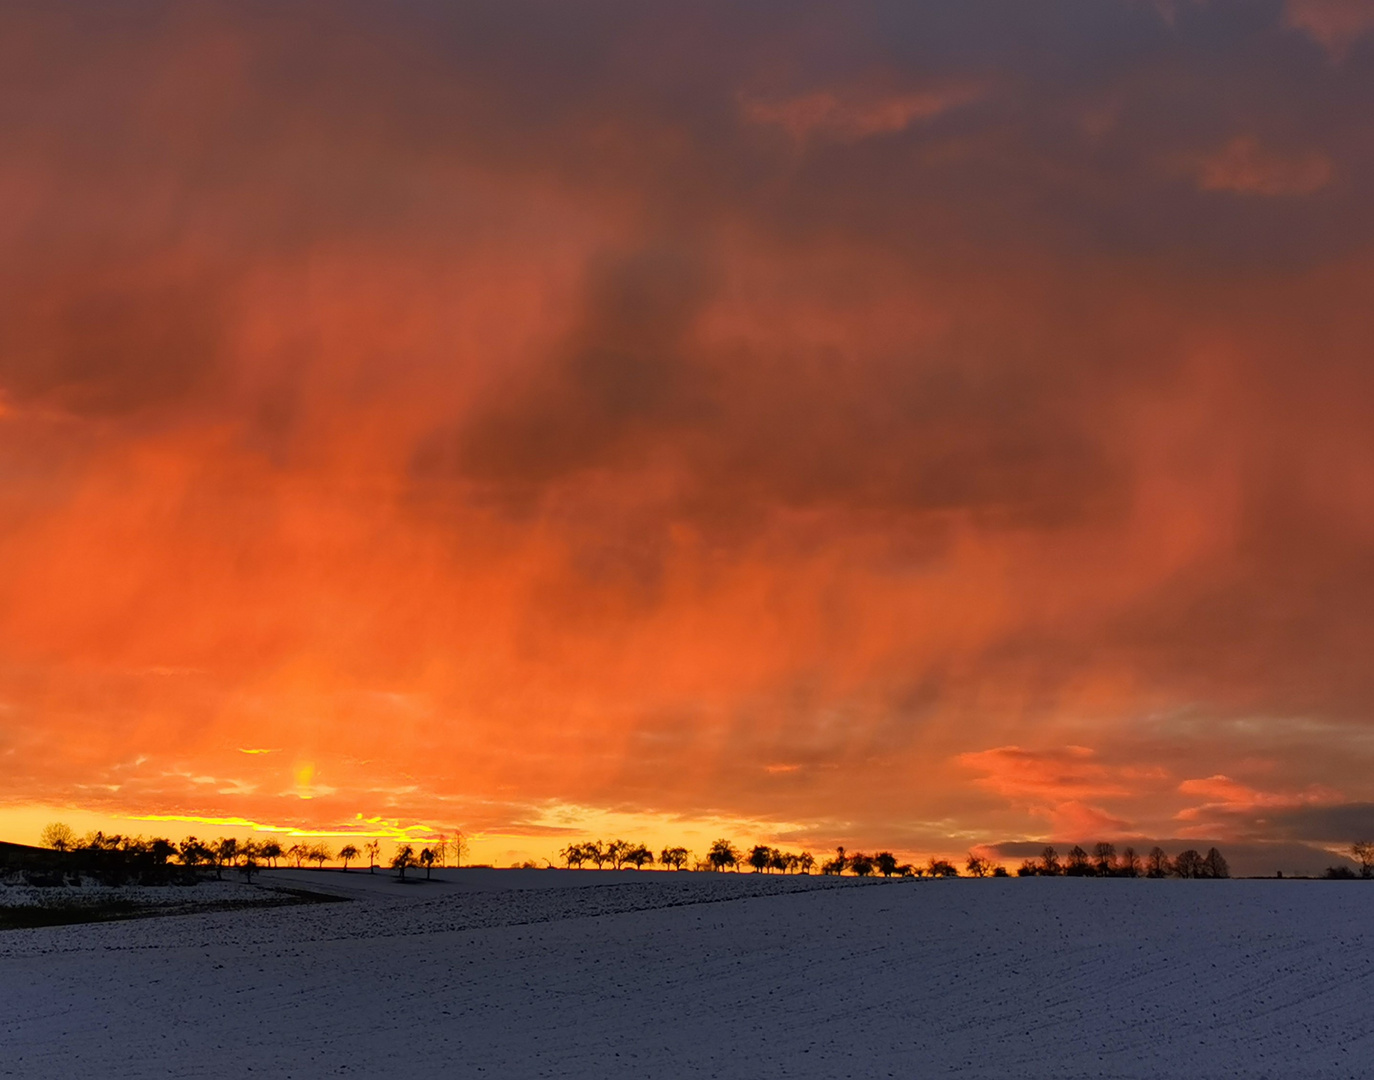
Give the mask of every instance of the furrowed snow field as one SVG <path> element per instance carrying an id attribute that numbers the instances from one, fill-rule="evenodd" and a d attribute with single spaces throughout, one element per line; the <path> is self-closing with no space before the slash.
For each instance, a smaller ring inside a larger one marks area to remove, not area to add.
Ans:
<path id="1" fill-rule="evenodd" d="M 759 875 L 466 870 L 439 872 L 442 882 L 403 886 L 367 872 L 281 871 L 262 875 L 266 883 L 338 891 L 355 902 L 244 910 L 0 933 L 0 1075 L 112 1077 L 260 1075 L 294 1077 L 432 1072 L 447 1076 L 602 1078 L 607 1077 L 1366 1077 L 1374 1074 L 1374 888 L 1360 882 L 1015 880 L 878 882 Z"/>

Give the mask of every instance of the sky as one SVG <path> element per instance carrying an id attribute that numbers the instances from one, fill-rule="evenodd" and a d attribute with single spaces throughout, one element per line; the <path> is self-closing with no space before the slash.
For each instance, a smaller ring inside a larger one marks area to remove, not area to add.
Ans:
<path id="1" fill-rule="evenodd" d="M 461 828 L 482 860 L 550 859 L 568 841 L 601 834 L 704 847 L 717 835 L 795 847 L 886 847 L 920 857 L 994 845 L 1151 840 L 1318 858 L 1374 832 L 1374 364 L 1374 2 L 1370 0 L 962 0 L 615 2 L 16 2 L 0 9 L 0 657 L 0 835 L 30 843 L 47 820 L 177 835 L 226 828 L 417 837 Z"/>

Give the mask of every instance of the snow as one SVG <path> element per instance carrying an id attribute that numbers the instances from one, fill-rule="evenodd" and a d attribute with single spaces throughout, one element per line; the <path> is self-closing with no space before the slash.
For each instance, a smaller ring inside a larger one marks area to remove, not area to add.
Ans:
<path id="1" fill-rule="evenodd" d="M 1363 882 L 1209 882 L 1055 879 L 876 882 L 760 875 L 467 870 L 435 872 L 442 881 L 404 886 L 365 871 L 276 871 L 265 884 L 338 890 L 356 901 L 4 932 L 0 941 L 0 1076 L 218 1076 L 228 1068 L 285 1077 L 372 1076 L 400 1069 L 507 1078 L 702 1077 L 1353 1077 L 1369 1075 L 1374 1043 L 1368 1003 L 1374 993 L 1373 889 Z"/>
<path id="2" fill-rule="evenodd" d="M 190 886 L 130 886 L 114 887 L 89 882 L 76 886 L 41 887 L 23 884 L 6 884 L 0 887 L 0 908 L 26 906 L 49 908 L 94 908 L 114 902 L 126 902 L 141 908 L 188 908 L 203 905 L 262 902 L 265 893 L 230 877 L 224 880 L 206 880 Z"/>

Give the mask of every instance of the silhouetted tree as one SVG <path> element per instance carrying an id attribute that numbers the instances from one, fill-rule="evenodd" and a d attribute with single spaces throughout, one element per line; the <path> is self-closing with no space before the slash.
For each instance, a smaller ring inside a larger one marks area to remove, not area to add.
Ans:
<path id="1" fill-rule="evenodd" d="M 931 877 L 959 877 L 959 872 L 956 866 L 946 860 L 931 858 L 928 862 L 927 871 Z"/>
<path id="2" fill-rule="evenodd" d="M 769 871 L 777 870 L 785 874 L 792 868 L 797 856 L 773 847 L 770 851 L 768 867 Z"/>
<path id="3" fill-rule="evenodd" d="M 170 859 L 176 855 L 176 846 L 168 839 L 159 837 L 150 841 L 147 848 L 151 860 L 154 866 L 160 869 L 165 867 Z"/>
<path id="4" fill-rule="evenodd" d="M 1162 878 L 1168 875 L 1171 869 L 1170 862 L 1166 852 L 1160 846 L 1154 846 L 1146 857 L 1146 875 L 1150 878 Z"/>
<path id="5" fill-rule="evenodd" d="M 989 859 L 970 851 L 966 861 L 966 869 L 971 876 L 979 878 L 987 876 L 991 871 L 991 864 Z"/>
<path id="6" fill-rule="evenodd" d="M 70 851 L 76 847 L 78 841 L 75 832 L 67 825 L 60 822 L 49 823 L 43 830 L 40 839 L 42 845 L 62 853 Z"/>
<path id="7" fill-rule="evenodd" d="M 624 855 L 624 864 L 639 869 L 654 862 L 653 852 L 644 844 L 635 844 Z"/>
<path id="8" fill-rule="evenodd" d="M 278 860 L 283 856 L 283 849 L 279 840 L 273 837 L 265 841 L 259 849 L 261 857 L 269 861 L 272 867 L 276 868 Z"/>
<path id="9" fill-rule="evenodd" d="M 440 831 L 437 835 L 436 841 L 434 845 L 434 849 L 439 866 L 442 868 L 446 866 L 449 847 L 448 838 L 445 832 Z"/>
<path id="10" fill-rule="evenodd" d="M 469 841 L 467 835 L 460 830 L 456 830 L 451 839 L 451 847 L 453 860 L 456 867 L 461 867 L 469 851 Z"/>
<path id="11" fill-rule="evenodd" d="M 404 881 L 406 870 L 417 864 L 413 847 L 408 844 L 400 847 L 397 851 L 391 863 L 391 868 L 397 871 L 400 880 Z"/>
<path id="12" fill-rule="evenodd" d="M 898 869 L 898 860 L 890 851 L 881 851 L 872 858 L 876 871 L 886 878 L 890 878 Z"/>
<path id="13" fill-rule="evenodd" d="M 233 864 L 237 856 L 239 844 L 236 838 L 230 837 L 217 839 L 212 846 L 213 861 L 217 880 L 222 880 L 222 870 L 224 866 Z"/>
<path id="14" fill-rule="evenodd" d="M 584 846 L 578 842 L 564 847 L 559 853 L 568 868 L 580 868 L 585 860 Z"/>
<path id="15" fill-rule="evenodd" d="M 1067 854 L 1064 870 L 1065 876 L 1086 876 L 1090 871 L 1087 852 L 1080 845 L 1074 845 Z"/>
<path id="16" fill-rule="evenodd" d="M 1025 877 L 1036 876 L 1040 874 L 1040 865 L 1033 861 L 1028 859 L 1022 862 L 1021 866 L 1017 869 L 1016 873 L 1018 877 Z"/>
<path id="17" fill-rule="evenodd" d="M 357 847 L 351 843 L 342 847 L 339 852 L 339 857 L 343 864 L 344 873 L 348 871 L 349 863 L 359 858 L 360 853 Z"/>
<path id="18" fill-rule="evenodd" d="M 430 880 L 433 866 L 437 860 L 437 853 L 429 847 L 425 847 L 421 852 L 419 856 L 419 862 L 426 870 L 426 880 Z"/>
<path id="19" fill-rule="evenodd" d="M 285 854 L 293 861 L 296 868 L 301 868 L 303 864 L 310 855 L 310 850 L 307 844 L 298 842 L 288 847 Z"/>
<path id="20" fill-rule="evenodd" d="M 856 876 L 865 877 L 870 876 L 874 870 L 874 859 L 863 852 L 856 852 L 848 857 L 849 868 Z"/>
<path id="21" fill-rule="evenodd" d="M 612 869 L 621 870 L 626 860 L 626 857 L 633 847 L 629 842 L 617 838 L 606 847 L 606 858 L 612 865 Z"/>
<path id="22" fill-rule="evenodd" d="M 1354 842 L 1351 847 L 1352 857 L 1361 865 L 1361 877 L 1367 879 L 1374 878 L 1374 841 L 1366 840 Z"/>
<path id="23" fill-rule="evenodd" d="M 189 836 L 178 843 L 178 857 L 183 866 L 189 869 L 194 870 L 201 865 L 212 861 L 213 855 L 209 848 L 194 836 Z"/>
<path id="24" fill-rule="evenodd" d="M 797 856 L 799 871 L 803 874 L 810 874 L 815 865 L 815 858 L 809 851 L 803 851 Z"/>
<path id="25" fill-rule="evenodd" d="M 821 869 L 823 875 L 842 875 L 844 871 L 850 864 L 844 847 L 836 847 L 836 853 L 835 857 L 823 863 Z"/>
<path id="26" fill-rule="evenodd" d="M 1062 873 L 1058 854 L 1054 846 L 1047 846 L 1042 849 L 1038 872 L 1041 876 L 1056 876 Z"/>
<path id="27" fill-rule="evenodd" d="M 664 866 L 680 871 L 688 861 L 691 854 L 683 847 L 665 847 L 660 854 L 659 861 Z"/>
<path id="28" fill-rule="evenodd" d="M 1124 877 L 1134 878 L 1139 876 L 1141 865 L 1140 859 L 1133 847 L 1128 846 L 1123 849 L 1117 869 L 1117 873 Z"/>
<path id="29" fill-rule="evenodd" d="M 610 857 L 608 851 L 600 841 L 584 843 L 583 848 L 585 861 L 595 863 L 598 869 L 602 869 Z"/>
<path id="30" fill-rule="evenodd" d="M 1221 853 L 1216 847 L 1211 847 L 1203 860 L 1203 876 L 1214 879 L 1230 878 L 1229 865 Z"/>
<path id="31" fill-rule="evenodd" d="M 993 876 L 996 878 L 1006 878 L 1010 876 L 1005 866 L 997 865 L 993 869 Z"/>
<path id="32" fill-rule="evenodd" d="M 369 860 L 369 873 L 374 873 L 380 856 L 381 844 L 379 840 L 373 839 L 366 844 L 364 849 L 368 856 Z"/>
<path id="33" fill-rule="evenodd" d="M 1180 878 L 1191 879 L 1202 877 L 1205 869 L 1205 861 L 1198 851 L 1192 849 L 1187 849 L 1176 857 L 1173 862 L 1173 873 Z"/>
<path id="34" fill-rule="evenodd" d="M 740 855 L 738 851 L 730 841 L 725 839 L 717 839 L 712 845 L 708 853 L 707 860 L 715 871 L 722 871 L 729 866 L 738 870 Z"/>
<path id="35" fill-rule="evenodd" d="M 237 854 L 239 869 L 247 883 L 251 884 L 253 875 L 257 872 L 259 866 L 258 861 L 260 854 L 260 846 L 249 839 L 238 846 Z"/>
<path id="36" fill-rule="evenodd" d="M 1116 853 L 1114 846 L 1107 842 L 1098 842 L 1094 847 L 1093 857 L 1094 869 L 1098 876 L 1105 877 L 1111 874 Z"/>
<path id="37" fill-rule="evenodd" d="M 750 851 L 746 860 L 756 873 L 765 870 L 769 866 L 772 853 L 769 847 L 762 845 L 756 845 Z"/>

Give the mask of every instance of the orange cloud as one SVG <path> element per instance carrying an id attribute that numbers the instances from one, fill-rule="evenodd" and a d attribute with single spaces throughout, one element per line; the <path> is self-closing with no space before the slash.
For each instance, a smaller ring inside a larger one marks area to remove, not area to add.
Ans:
<path id="1" fill-rule="evenodd" d="M 1264 791 L 1239 782 L 1221 774 L 1209 777 L 1183 780 L 1178 787 L 1179 793 L 1205 801 L 1179 810 L 1175 816 L 1176 820 L 1191 823 L 1183 835 L 1215 835 L 1219 827 L 1224 831 L 1230 827 L 1229 819 L 1259 816 L 1272 812 L 1307 806 L 1336 806 L 1347 800 L 1342 793 L 1326 785 L 1314 784 L 1301 791 Z"/>
<path id="2" fill-rule="evenodd" d="M 0 66 L 30 108 L 0 118 L 0 549 L 0 805 L 351 829 L 359 814 L 411 828 L 461 824 L 529 857 L 582 827 L 733 828 L 803 841 L 955 852 L 982 838 L 1166 828 L 1205 795 L 1177 785 L 1262 756 L 1285 763 L 1273 790 L 1369 796 L 1374 513 L 1367 284 L 1374 259 L 1366 152 L 1370 92 L 1355 64 L 1325 64 L 1277 10 L 1164 22 L 1146 5 L 1081 25 L 1066 7 L 836 7 L 801 2 L 782 33 L 726 6 L 645 3 L 615 17 L 537 0 L 529 18 L 451 5 L 378 23 L 365 4 L 335 0 L 325 40 L 312 10 L 162 8 L 117 26 L 31 5 L 0 10 Z"/>

